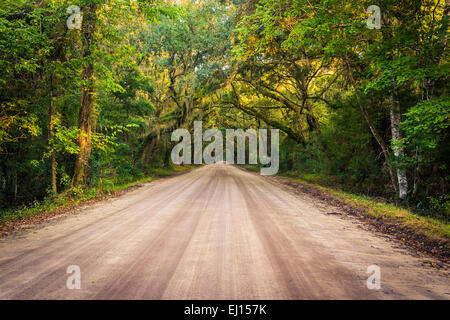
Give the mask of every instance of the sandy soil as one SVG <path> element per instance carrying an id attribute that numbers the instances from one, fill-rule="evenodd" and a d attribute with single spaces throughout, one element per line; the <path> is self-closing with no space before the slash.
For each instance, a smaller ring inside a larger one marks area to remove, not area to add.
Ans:
<path id="1" fill-rule="evenodd" d="M 313 198 L 294 194 L 274 181 L 226 164 L 217 164 L 199 168 L 182 175 L 149 183 L 118 198 L 101 202 L 14 236 L 0 239 L 0 299 L 450 299 L 448 271 L 424 266 L 423 259 L 413 256 L 393 242 L 361 227 L 361 222 L 344 215 L 326 214 L 336 210 L 316 203 Z M 371 264 L 381 267 L 381 290 L 369 290 L 366 285 L 367 269 Z M 65 286 L 69 276 L 66 272 L 68 265 L 79 265 L 81 272 L 81 289 L 70 290 Z"/>

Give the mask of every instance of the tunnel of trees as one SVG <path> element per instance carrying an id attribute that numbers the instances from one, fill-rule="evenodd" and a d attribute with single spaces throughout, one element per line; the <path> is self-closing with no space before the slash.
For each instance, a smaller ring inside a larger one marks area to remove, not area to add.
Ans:
<path id="1" fill-rule="evenodd" d="M 447 41 L 450 4 L 449 0 L 202 0 L 195 1 L 123 0 L 3 0 L 0 9 L 0 210 L 55 198 L 61 194 L 108 188 L 145 177 L 151 169 L 170 167 L 171 133 L 178 128 L 192 129 L 194 121 L 202 120 L 204 127 L 223 128 L 275 128 L 280 130 L 280 171 L 356 193 L 379 197 L 407 206 L 423 214 L 447 218 L 450 213 L 449 174 L 450 145 L 449 130 L 450 101 L 448 95 L 449 54 Z M 381 28 L 367 27 L 369 5 L 380 6 Z M 80 15 L 69 9 L 70 5 L 80 7 Z"/>

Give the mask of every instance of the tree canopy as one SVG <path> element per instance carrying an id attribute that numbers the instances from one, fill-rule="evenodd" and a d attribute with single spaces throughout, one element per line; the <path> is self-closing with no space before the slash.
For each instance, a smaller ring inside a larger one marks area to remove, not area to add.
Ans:
<path id="1" fill-rule="evenodd" d="M 0 208 L 12 207 L 51 197 L 77 187 L 102 188 L 139 179 L 147 175 L 150 169 L 170 166 L 171 134 L 177 128 L 192 129 L 194 121 L 202 120 L 205 125 L 223 130 L 227 128 L 260 128 L 279 129 L 281 133 L 280 159 L 282 172 L 301 174 L 314 180 L 336 185 L 347 190 L 401 202 L 423 213 L 448 217 L 450 208 L 449 185 L 449 128 L 450 102 L 448 94 L 449 55 L 447 42 L 450 5 L 449 0 L 380 0 L 376 2 L 362 0 L 253 0 L 249 1 L 231 0 L 165 1 L 160 0 L 58 1 L 4 0 L 0 12 Z M 380 7 L 379 28 L 367 28 L 371 4 Z M 79 7 L 80 13 L 68 10 L 70 6 Z"/>

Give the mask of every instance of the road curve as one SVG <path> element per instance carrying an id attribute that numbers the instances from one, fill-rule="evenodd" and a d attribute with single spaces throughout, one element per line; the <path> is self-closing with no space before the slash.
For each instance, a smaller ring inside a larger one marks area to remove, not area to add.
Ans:
<path id="1" fill-rule="evenodd" d="M 450 299 L 448 275 L 446 271 L 424 267 L 421 259 L 413 256 L 386 239 L 363 228 L 361 223 L 351 217 L 326 214 L 336 209 L 321 205 L 308 196 L 296 195 L 274 181 L 227 164 L 216 164 L 198 168 L 185 174 L 149 183 L 118 198 L 101 202 L 15 236 L 0 239 L 0 299 Z M 381 271 L 381 289 L 372 291 L 367 288 L 367 266 L 378 265 Z M 81 289 L 68 289 L 66 283 L 69 276 L 66 271 L 69 265 L 78 265 L 81 271 Z"/>

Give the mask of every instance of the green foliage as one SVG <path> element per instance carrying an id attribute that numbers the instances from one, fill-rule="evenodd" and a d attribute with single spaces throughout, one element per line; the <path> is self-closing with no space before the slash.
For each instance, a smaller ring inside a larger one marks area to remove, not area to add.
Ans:
<path id="1" fill-rule="evenodd" d="M 410 108 L 405 114 L 405 119 L 402 124 L 402 126 L 406 134 L 405 143 L 409 145 L 414 144 L 420 146 L 423 151 L 427 151 L 438 148 L 443 141 L 445 141 L 446 130 L 450 125 L 450 99 L 443 100 L 443 99 L 436 98 L 430 100 L 422 101 Z"/>
<path id="2" fill-rule="evenodd" d="M 0 208 L 19 207 L 24 204 L 65 201 L 63 193 L 74 199 L 91 199 L 98 190 L 110 191 L 171 167 L 170 153 L 173 146 L 169 133 L 178 128 L 192 128 L 194 120 L 203 120 L 205 125 L 220 128 L 278 128 L 281 132 L 281 170 L 356 192 L 396 199 L 398 169 L 404 169 L 409 184 L 407 204 L 420 212 L 444 215 L 448 210 L 449 165 L 448 160 L 450 154 L 448 80 L 449 69 L 447 44 L 448 24 L 444 1 L 379 0 L 384 22 L 380 30 L 366 29 L 367 8 L 373 2 L 356 0 L 344 1 L 338 0 L 183 1 L 171 4 L 158 0 L 120 1 L 51 1 L 5 0 L 0 9 Z M 81 152 L 80 141 L 88 137 L 90 157 L 85 164 L 88 171 L 86 186 L 71 188 L 75 159 Z M 79 129 L 82 121 L 80 94 L 87 85 L 93 91 L 92 134 Z M 82 30 L 67 30 L 67 5 L 78 4 L 85 15 Z M 81 75 L 92 63 L 94 75 L 89 80 Z M 88 46 L 83 31 L 93 30 Z M 392 129 L 398 129 L 399 137 L 394 139 Z"/>
<path id="3" fill-rule="evenodd" d="M 448 159 L 450 154 L 448 130 L 449 120 L 448 78 L 449 70 L 447 42 L 448 16 L 443 13 L 449 7 L 442 1 L 382 1 L 377 4 L 381 9 L 383 19 L 381 29 L 373 30 L 366 28 L 366 8 L 373 3 L 366 1 L 305 1 L 262 0 L 255 6 L 249 5 L 242 9 L 242 17 L 237 26 L 238 41 L 232 50 L 239 64 L 235 87 L 221 99 L 224 105 L 233 105 L 245 113 L 281 130 L 291 141 L 284 140 L 281 152 L 281 170 L 320 177 L 333 181 L 338 179 L 340 185 L 353 192 L 370 194 L 393 198 L 398 187 L 397 174 L 409 182 L 408 195 L 409 205 L 424 213 L 434 214 L 438 207 L 445 207 L 445 199 L 449 189 Z M 439 206 L 431 205 L 438 198 Z"/>

